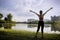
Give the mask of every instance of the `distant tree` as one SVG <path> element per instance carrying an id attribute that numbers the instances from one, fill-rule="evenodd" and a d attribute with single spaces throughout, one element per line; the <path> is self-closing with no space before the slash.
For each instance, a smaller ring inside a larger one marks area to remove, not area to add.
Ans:
<path id="1" fill-rule="evenodd" d="M 12 14 L 10 12 L 7 16 L 8 21 L 12 22 L 10 21 L 12 21 Z"/>
<path id="2" fill-rule="evenodd" d="M 3 16 L 2 12 L 1 14 L 0 12 L 0 21 Z"/>
<path id="3" fill-rule="evenodd" d="M 2 12 L 1 14 L 0 12 L 0 27 L 2 27 L 4 22 L 5 21 L 1 20 L 3 16 Z"/>

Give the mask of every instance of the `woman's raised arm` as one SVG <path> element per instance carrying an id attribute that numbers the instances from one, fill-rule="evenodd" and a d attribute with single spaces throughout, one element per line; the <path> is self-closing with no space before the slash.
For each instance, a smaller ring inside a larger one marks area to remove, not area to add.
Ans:
<path id="1" fill-rule="evenodd" d="M 54 8 L 52 7 L 46 11 L 43 15 L 44 15 L 49 11 Z"/>
<path id="2" fill-rule="evenodd" d="M 35 12 L 31 10 L 29 11 L 32 12 L 39 16 L 40 15 Z"/>

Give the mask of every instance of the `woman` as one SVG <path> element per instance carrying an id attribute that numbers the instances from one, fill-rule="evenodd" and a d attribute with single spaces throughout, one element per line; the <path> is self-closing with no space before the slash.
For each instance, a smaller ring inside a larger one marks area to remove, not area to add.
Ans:
<path id="1" fill-rule="evenodd" d="M 43 18 L 44 20 L 44 15 L 50 10 L 53 8 L 51 6 L 51 8 L 47 10 L 44 14 L 42 14 L 43 12 L 41 9 L 38 15 L 36 12 L 35 12 L 31 10 L 29 11 L 35 13 L 38 17 L 39 19 L 38 26 L 36 34 L 36 36 L 35 36 L 36 38 L 39 31 L 41 25 L 41 29 L 42 37 L 43 39 L 43 33 L 44 27 L 44 23 Z"/>

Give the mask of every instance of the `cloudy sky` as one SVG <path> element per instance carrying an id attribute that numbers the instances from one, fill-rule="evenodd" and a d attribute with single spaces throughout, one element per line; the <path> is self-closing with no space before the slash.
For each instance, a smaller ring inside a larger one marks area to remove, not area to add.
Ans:
<path id="1" fill-rule="evenodd" d="M 0 0 L 0 14 L 1 12 L 4 16 L 4 17 L 9 13 L 11 13 L 13 16 L 13 20 L 18 21 L 26 21 L 26 20 L 31 18 L 34 19 L 38 19 L 36 15 L 33 13 L 29 12 L 29 10 L 32 10 L 38 13 L 39 13 L 40 10 L 43 10 L 43 13 L 51 7 L 53 7 L 53 9 L 48 12 L 45 16 L 44 19 L 50 19 L 50 17 L 56 15 L 56 16 L 60 15 L 60 0 Z"/>

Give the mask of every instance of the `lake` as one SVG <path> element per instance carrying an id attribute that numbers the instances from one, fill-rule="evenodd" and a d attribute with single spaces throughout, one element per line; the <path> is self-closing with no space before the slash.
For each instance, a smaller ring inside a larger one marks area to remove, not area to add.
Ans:
<path id="1" fill-rule="evenodd" d="M 37 24 L 16 24 L 17 25 L 12 27 L 13 30 L 26 30 L 26 31 L 32 31 L 32 32 L 36 32 L 37 29 Z M 60 32 L 59 31 L 50 31 L 53 30 L 51 29 L 51 24 L 45 24 L 45 27 L 44 27 L 44 33 L 56 33 L 56 34 L 59 34 Z M 39 32 L 41 32 L 41 28 L 40 28 Z M 34 26 L 34 25 L 36 25 Z M 34 26 L 34 27 L 33 26 Z M 35 27 L 36 26 L 36 27 Z"/>

